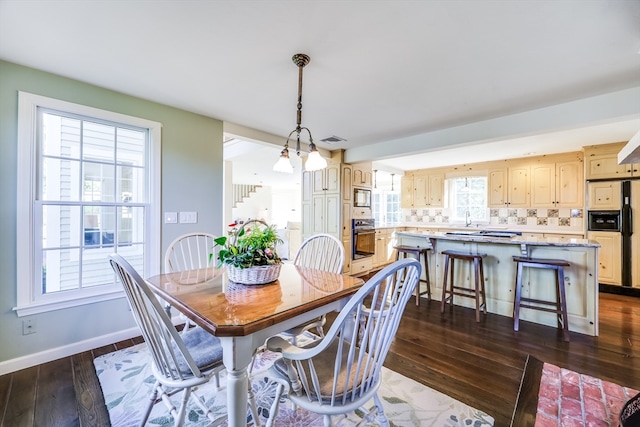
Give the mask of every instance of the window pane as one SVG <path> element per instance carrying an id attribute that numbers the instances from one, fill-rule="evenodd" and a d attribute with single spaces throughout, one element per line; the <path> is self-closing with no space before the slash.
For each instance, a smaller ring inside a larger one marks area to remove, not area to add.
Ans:
<path id="1" fill-rule="evenodd" d="M 81 269 L 82 279 L 81 285 L 83 288 L 102 285 L 109 285 L 113 283 L 113 272 L 107 258 L 109 254 L 114 252 L 113 248 L 99 248 L 95 249 L 88 249 L 83 252 L 82 267 Z"/>
<path id="2" fill-rule="evenodd" d="M 44 205 L 42 209 L 42 217 L 43 221 L 42 228 L 42 248 L 80 247 L 80 207 L 74 206 Z"/>
<path id="3" fill-rule="evenodd" d="M 80 172 L 80 163 L 77 161 L 44 157 L 42 161 L 42 168 L 40 176 L 41 200 L 62 201 L 80 201 L 80 187 L 79 182 Z"/>
<path id="4" fill-rule="evenodd" d="M 114 202 L 114 166 L 89 162 L 84 162 L 83 183 L 83 201 L 93 201 Z"/>
<path id="5" fill-rule="evenodd" d="M 115 200 L 125 203 L 139 203 L 147 200 L 146 188 L 144 176 L 144 169 L 130 166 L 117 166 L 117 175 L 118 179 L 117 184 L 117 193 L 119 196 L 119 200 Z"/>
<path id="6" fill-rule="evenodd" d="M 115 157 L 115 127 L 107 125 L 85 121 L 83 123 L 83 159 L 99 160 L 109 162 L 113 162 Z"/>
<path id="7" fill-rule="evenodd" d="M 80 159 L 80 136 L 81 120 L 64 117 L 50 113 L 43 113 L 42 118 L 42 155 Z"/>
<path id="8" fill-rule="evenodd" d="M 89 248 L 104 247 L 113 248 L 114 244 L 115 228 L 115 216 L 116 208 L 111 206 L 84 206 L 83 210 L 84 238 L 84 247 Z"/>
<path id="9" fill-rule="evenodd" d="M 67 290 L 78 289 L 80 285 L 79 268 L 79 263 L 80 249 L 77 248 L 73 249 L 63 249 L 43 250 L 42 277 L 42 293 L 45 294 Z"/>
<path id="10" fill-rule="evenodd" d="M 142 131 L 122 128 L 117 128 L 117 148 L 116 161 L 119 165 L 125 163 L 141 167 L 145 167 L 146 151 L 146 133 Z"/>
<path id="11" fill-rule="evenodd" d="M 144 223 L 145 207 L 128 207 L 124 207 L 118 208 L 118 242 L 119 246 L 135 243 L 139 243 L 143 242 L 145 226 Z"/>

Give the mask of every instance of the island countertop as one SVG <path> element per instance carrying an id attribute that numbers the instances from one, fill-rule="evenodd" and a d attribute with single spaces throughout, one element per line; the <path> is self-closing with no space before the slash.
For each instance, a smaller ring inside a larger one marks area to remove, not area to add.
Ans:
<path id="1" fill-rule="evenodd" d="M 539 237 L 519 235 L 513 232 L 498 230 L 439 232 L 424 230 L 418 231 L 397 231 L 396 235 L 405 235 L 411 237 L 457 241 L 465 242 L 507 244 L 544 246 L 567 247 L 588 247 L 599 248 L 600 244 L 594 240 L 579 238 L 564 239 L 555 237 Z"/>

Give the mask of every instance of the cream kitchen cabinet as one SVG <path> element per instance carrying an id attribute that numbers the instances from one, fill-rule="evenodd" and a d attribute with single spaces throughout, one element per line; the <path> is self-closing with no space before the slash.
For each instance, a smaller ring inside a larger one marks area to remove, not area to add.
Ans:
<path id="1" fill-rule="evenodd" d="M 372 263 L 374 268 L 380 268 L 394 261 L 395 259 L 395 252 L 393 248 L 395 246 L 394 233 L 394 229 L 388 228 L 390 229 L 376 229 L 375 242 L 375 254 Z"/>
<path id="2" fill-rule="evenodd" d="M 438 173 L 437 174 L 419 175 L 414 175 L 413 180 L 413 207 L 420 208 L 428 207 L 431 208 L 443 207 L 444 199 L 444 174 Z"/>
<path id="3" fill-rule="evenodd" d="M 531 207 L 538 208 L 557 208 L 562 207 L 577 208 L 583 205 L 584 184 L 583 175 L 583 164 L 579 161 L 564 162 L 544 164 L 535 164 L 531 166 Z"/>
<path id="4" fill-rule="evenodd" d="M 621 181 L 607 181 L 603 182 L 592 182 L 588 183 L 588 201 L 587 205 L 589 210 L 619 210 L 622 204 L 621 185 Z"/>
<path id="5" fill-rule="evenodd" d="M 489 207 L 511 207 L 509 208 L 529 207 L 530 199 L 530 181 L 529 177 L 530 171 L 530 166 L 517 166 L 505 168 L 495 169 L 489 171 Z"/>
<path id="6" fill-rule="evenodd" d="M 372 188 L 372 167 L 370 162 L 367 163 L 353 164 L 353 179 L 352 184 L 357 187 Z"/>
<path id="7" fill-rule="evenodd" d="M 404 175 L 401 180 L 401 208 L 409 209 L 414 207 L 413 204 L 414 189 L 413 182 L 413 176 Z"/>
<path id="8" fill-rule="evenodd" d="M 618 164 L 618 153 L 624 146 L 626 142 L 617 143 L 584 147 L 585 170 L 586 180 L 598 179 L 623 178 L 635 176 L 640 176 L 640 164 Z"/>
<path id="9" fill-rule="evenodd" d="M 616 232 L 587 232 L 588 239 L 597 241 L 601 246 L 598 250 L 598 282 L 606 284 L 619 285 L 622 283 L 622 274 L 621 270 L 622 262 L 621 256 L 622 240 L 621 234 Z"/>
<path id="10" fill-rule="evenodd" d="M 313 175 L 313 193 L 316 194 L 323 192 L 331 192 L 340 193 L 340 180 L 341 168 L 340 164 L 329 164 L 326 168 L 311 172 Z"/>

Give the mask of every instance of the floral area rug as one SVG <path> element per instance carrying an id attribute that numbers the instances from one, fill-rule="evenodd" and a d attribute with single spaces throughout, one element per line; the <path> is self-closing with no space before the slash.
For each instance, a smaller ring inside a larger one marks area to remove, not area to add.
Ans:
<path id="1" fill-rule="evenodd" d="M 383 368 L 383 380 L 379 393 L 391 426 L 436 426 L 440 427 L 469 426 L 478 427 L 493 426 L 494 419 L 488 415 L 390 370 Z M 102 389 L 112 426 L 117 427 L 137 426 L 142 418 L 154 380 L 150 366 L 151 362 L 145 344 L 141 344 L 98 357 L 93 361 Z M 252 375 L 252 385 L 260 415 L 266 419 L 274 397 L 276 385 L 268 380 L 267 370 L 278 356 L 270 352 L 263 352 L 256 358 Z M 289 400 L 283 399 L 275 425 L 279 426 L 311 427 L 323 425 L 322 417 L 299 408 L 294 410 Z M 225 372 L 221 376 L 221 390 L 216 390 L 215 379 L 196 391 L 216 413 L 222 414 L 226 409 Z M 147 425 L 169 427 L 174 426 L 173 417 L 167 412 L 165 404 L 159 403 L 154 407 Z M 191 402 L 187 410 L 185 426 L 192 427 L 206 426 L 210 423 L 195 403 Z M 341 422 L 340 426 L 353 426 L 362 421 L 362 414 L 354 412 Z M 378 424 L 363 423 L 368 426 Z"/>

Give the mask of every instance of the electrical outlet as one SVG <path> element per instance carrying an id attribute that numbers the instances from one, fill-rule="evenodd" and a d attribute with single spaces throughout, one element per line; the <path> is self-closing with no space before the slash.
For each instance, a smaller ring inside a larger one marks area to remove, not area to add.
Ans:
<path id="1" fill-rule="evenodd" d="M 33 318 L 28 320 L 23 320 L 23 335 L 26 335 L 36 333 L 36 322 Z"/>

